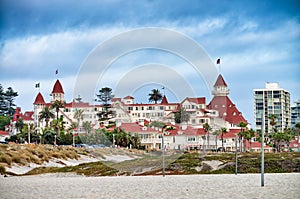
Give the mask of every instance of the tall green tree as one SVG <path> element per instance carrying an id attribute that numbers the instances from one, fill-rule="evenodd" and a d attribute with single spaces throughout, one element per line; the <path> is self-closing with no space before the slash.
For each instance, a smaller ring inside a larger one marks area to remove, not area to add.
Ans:
<path id="1" fill-rule="evenodd" d="M 77 121 L 78 127 L 80 126 L 80 122 L 82 121 L 84 116 L 83 112 L 85 112 L 81 109 L 77 109 L 74 114 L 74 119 L 78 120 Z"/>
<path id="2" fill-rule="evenodd" d="M 56 119 L 59 120 L 59 115 L 58 117 L 59 109 L 64 107 L 65 105 L 65 103 L 59 100 L 57 100 L 53 102 L 50 107 L 51 109 L 55 109 L 56 115 Z"/>
<path id="3" fill-rule="evenodd" d="M 249 143 L 249 147 L 251 151 L 252 148 L 252 143 L 251 139 L 255 136 L 255 131 L 252 129 L 251 129 L 245 132 L 245 138 Z"/>
<path id="4" fill-rule="evenodd" d="M 15 107 L 16 105 L 14 103 L 15 98 L 18 96 L 18 93 L 14 91 L 11 87 L 8 87 L 6 91 L 4 91 L 2 86 L 0 83 L 0 115 L 3 116 L 7 116 L 11 118 L 15 112 Z"/>
<path id="5" fill-rule="evenodd" d="M 148 94 L 149 98 L 149 102 L 153 102 L 154 101 L 156 105 L 157 103 L 157 102 L 162 100 L 163 96 L 162 95 L 158 89 L 153 89 L 149 95 Z"/>
<path id="6" fill-rule="evenodd" d="M 224 146 L 224 133 L 225 135 L 228 131 L 226 130 L 228 129 L 224 127 L 222 128 L 221 129 L 221 135 L 222 149 L 223 153 L 225 151 Z"/>
<path id="7" fill-rule="evenodd" d="M 114 113 L 110 110 L 109 109 L 111 106 L 111 99 L 115 96 L 112 93 L 112 89 L 108 87 L 104 87 L 99 90 L 99 94 L 96 95 L 98 99 L 95 100 L 99 102 L 102 104 L 103 110 L 101 111 L 97 114 L 100 120 L 108 120 L 113 114 Z"/>
<path id="8" fill-rule="evenodd" d="M 206 124 L 203 124 L 203 128 L 206 135 L 207 133 L 207 145 L 208 145 L 207 149 L 210 149 L 210 132 L 212 129 L 208 123 L 204 123 Z"/>
<path id="9" fill-rule="evenodd" d="M 49 108 L 50 107 L 45 107 L 39 114 L 39 121 L 45 120 L 46 124 L 46 126 L 47 128 L 50 120 L 51 119 L 55 117 L 55 116 L 51 111 Z"/>
<path id="10" fill-rule="evenodd" d="M 15 126 L 18 132 L 26 132 L 24 131 L 23 130 L 24 125 L 25 126 L 24 122 L 22 118 L 19 118 L 16 123 Z"/>
<path id="11" fill-rule="evenodd" d="M 220 135 L 221 131 L 218 129 L 214 131 L 213 134 L 215 137 L 215 149 L 217 152 L 218 146 L 218 136 Z"/>
<path id="12" fill-rule="evenodd" d="M 241 130 L 238 134 L 239 138 L 239 143 L 240 149 L 241 151 L 245 151 L 245 146 L 246 148 L 245 143 L 245 133 L 244 133 L 246 130 L 247 124 L 243 122 L 240 122 L 238 125 L 239 128 L 240 126 Z"/>
<path id="13" fill-rule="evenodd" d="M 0 85 L 0 116 L 4 116 L 6 115 L 5 112 L 6 114 L 7 105 L 5 101 L 5 93 L 3 88 L 1 84 Z"/>

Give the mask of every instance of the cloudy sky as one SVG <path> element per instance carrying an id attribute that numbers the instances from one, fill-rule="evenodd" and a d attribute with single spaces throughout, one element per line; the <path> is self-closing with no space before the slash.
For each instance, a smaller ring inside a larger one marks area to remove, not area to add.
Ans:
<path id="1" fill-rule="evenodd" d="M 48 1 L 30 0 L 1 0 L 0 11 L 1 15 L 0 28 L 1 55 L 0 60 L 0 83 L 5 89 L 10 86 L 20 94 L 15 103 L 25 111 L 33 109 L 33 102 L 39 90 L 34 88 L 35 83 L 40 82 L 40 89 L 46 101 L 50 100 L 50 92 L 55 81 L 58 77 L 63 85 L 68 102 L 73 98 L 75 85 L 82 70 L 97 49 L 122 34 L 142 28 L 162 28 L 183 35 L 198 44 L 211 61 L 216 69 L 215 60 L 221 57 L 221 72 L 230 89 L 230 97 L 250 123 L 253 123 L 253 88 L 264 88 L 266 82 L 278 82 L 280 86 L 291 92 L 291 102 L 300 99 L 300 66 L 299 62 L 300 42 L 300 3 L 296 0 L 281 1 L 277 0 L 219 0 L 197 1 L 192 0 L 180 1 L 157 0 L 141 1 L 101 0 L 89 1 L 81 0 L 73 1 L 67 0 L 63 1 L 57 0 Z M 197 73 L 191 64 L 175 53 L 159 49 L 141 48 L 115 57 L 114 61 L 107 66 L 101 75 L 97 74 L 97 87 L 107 86 L 120 91 L 127 91 L 136 97 L 136 102 L 147 102 L 147 93 L 154 88 L 166 87 L 165 92 L 170 101 L 182 100 L 182 94 L 179 90 L 187 91 L 185 85 L 192 89 L 193 95 L 207 97 L 207 103 L 211 98 L 211 92 L 205 83 L 211 78 Z M 109 52 L 113 53 L 125 44 L 118 42 L 106 49 L 105 53 Z M 128 45 L 135 42 L 135 36 L 126 40 Z M 132 79 L 139 79 L 140 85 L 133 84 Z M 151 76 L 160 77 L 168 82 L 155 78 L 151 80 Z M 173 46 L 177 41 L 167 39 Z M 89 82 L 89 77 L 79 83 Z M 151 35 L 144 35 L 150 41 Z M 56 68 L 60 74 L 55 75 Z M 83 100 L 92 101 L 85 98 L 83 94 Z M 179 42 L 177 46 L 183 45 Z"/>

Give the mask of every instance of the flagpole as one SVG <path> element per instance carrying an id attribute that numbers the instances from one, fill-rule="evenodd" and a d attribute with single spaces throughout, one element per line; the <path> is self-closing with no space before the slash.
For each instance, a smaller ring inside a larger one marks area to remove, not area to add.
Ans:
<path id="1" fill-rule="evenodd" d="M 221 74 L 221 66 L 220 57 L 219 57 L 216 62 L 217 65 L 219 65 L 218 71 L 219 69 L 219 74 Z"/>

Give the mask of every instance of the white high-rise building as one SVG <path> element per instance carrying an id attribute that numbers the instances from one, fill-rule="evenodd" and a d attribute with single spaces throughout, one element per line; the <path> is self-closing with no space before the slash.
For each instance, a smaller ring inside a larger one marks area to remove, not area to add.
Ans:
<path id="1" fill-rule="evenodd" d="M 273 127 L 277 128 L 280 132 L 287 128 L 290 128 L 291 124 L 291 120 L 290 97 L 290 93 L 284 89 L 280 87 L 278 83 L 272 83 L 266 82 L 266 88 L 262 89 L 254 89 L 254 113 L 255 129 L 260 130 L 262 126 L 262 122 L 264 119 L 264 129 L 266 134 L 272 132 L 272 127 L 269 122 L 271 121 L 269 117 L 272 115 L 276 115 L 276 126 Z"/>

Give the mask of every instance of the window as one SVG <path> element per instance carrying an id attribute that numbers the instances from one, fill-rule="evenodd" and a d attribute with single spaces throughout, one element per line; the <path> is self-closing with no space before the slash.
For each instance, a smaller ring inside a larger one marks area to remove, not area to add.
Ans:
<path id="1" fill-rule="evenodd" d="M 189 142 L 195 142 L 196 141 L 196 137 L 192 136 L 194 137 L 188 137 L 187 140 Z"/>

